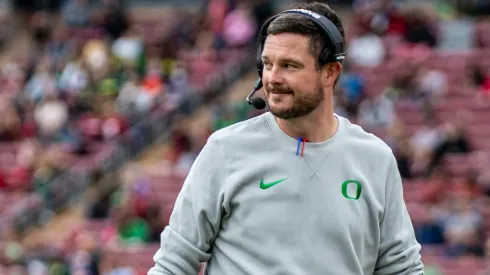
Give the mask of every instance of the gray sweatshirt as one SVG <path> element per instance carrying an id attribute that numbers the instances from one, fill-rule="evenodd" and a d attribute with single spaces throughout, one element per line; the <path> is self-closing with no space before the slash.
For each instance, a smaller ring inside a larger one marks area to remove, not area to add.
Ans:
<path id="1" fill-rule="evenodd" d="M 214 275 L 325 275 L 329 274 L 350 275 L 416 275 L 423 274 L 420 250 L 403 198 L 401 180 L 392 151 L 383 141 L 352 124 L 345 118 L 337 116 L 339 127 L 335 135 L 327 141 L 319 143 L 301 142 L 282 132 L 271 112 L 262 115 L 217 131 L 211 137 L 195 161 L 176 201 L 170 222 L 161 235 L 161 247 L 154 256 L 156 264 L 147 274 L 197 275 L 202 262 L 207 262 L 205 274 Z"/>

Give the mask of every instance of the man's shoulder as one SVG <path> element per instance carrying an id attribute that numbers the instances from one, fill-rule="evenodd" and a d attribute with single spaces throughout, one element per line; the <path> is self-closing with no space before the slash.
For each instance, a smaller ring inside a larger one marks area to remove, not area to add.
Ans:
<path id="1" fill-rule="evenodd" d="M 220 142 L 220 143 L 225 142 L 234 141 L 252 138 L 254 134 L 256 134 L 264 131 L 266 128 L 265 114 L 261 114 L 261 115 L 236 123 L 218 130 L 213 133 L 209 138 L 209 140 Z"/>
<path id="2" fill-rule="evenodd" d="M 375 157 L 391 158 L 393 156 L 393 152 L 391 148 L 381 139 L 375 135 L 366 131 L 359 125 L 352 123 L 345 118 L 341 118 L 345 120 L 345 128 L 346 136 L 345 140 L 347 145 L 357 152 L 362 153 L 367 153 L 372 156 Z"/>

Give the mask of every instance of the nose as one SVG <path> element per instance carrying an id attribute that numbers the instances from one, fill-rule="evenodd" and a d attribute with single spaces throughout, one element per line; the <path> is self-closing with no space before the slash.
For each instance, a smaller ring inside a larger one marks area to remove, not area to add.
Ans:
<path id="1" fill-rule="evenodd" d="M 284 81 L 284 79 L 280 74 L 276 68 L 278 67 L 273 67 L 272 69 L 268 71 L 266 69 L 264 72 L 264 77 L 266 80 L 268 82 L 266 83 L 274 86 L 275 85 L 279 85 L 283 83 Z"/>

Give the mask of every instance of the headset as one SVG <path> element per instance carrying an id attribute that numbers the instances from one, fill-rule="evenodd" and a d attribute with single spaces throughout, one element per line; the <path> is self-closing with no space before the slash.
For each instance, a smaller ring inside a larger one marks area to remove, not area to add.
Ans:
<path id="1" fill-rule="evenodd" d="M 331 20 L 317 13 L 304 9 L 291 9 L 282 12 L 268 19 L 262 26 L 258 35 L 257 64 L 258 79 L 255 84 L 251 93 L 246 97 L 246 101 L 251 105 L 260 110 L 265 108 L 266 104 L 265 100 L 259 97 L 252 99 L 251 98 L 256 92 L 262 88 L 262 75 L 264 66 L 261 57 L 264 45 L 267 35 L 267 30 L 272 21 L 282 14 L 298 14 L 311 20 L 320 28 L 322 33 L 327 41 L 327 45 L 333 45 L 330 47 L 326 47 L 320 55 L 319 60 L 322 65 L 331 62 L 341 62 L 345 59 L 344 44 L 340 31 Z"/>

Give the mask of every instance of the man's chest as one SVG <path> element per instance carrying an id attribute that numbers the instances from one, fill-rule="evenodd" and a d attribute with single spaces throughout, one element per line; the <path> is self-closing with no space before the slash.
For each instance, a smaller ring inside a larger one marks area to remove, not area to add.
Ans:
<path id="1" fill-rule="evenodd" d="M 374 193 L 372 178 L 363 173 L 363 168 L 344 164 L 345 160 L 337 159 L 334 154 L 302 158 L 298 157 L 293 159 L 284 157 L 282 161 L 272 160 L 254 164 L 243 172 L 241 178 L 235 178 L 232 198 L 230 202 L 230 214 L 223 224 L 225 228 L 234 224 L 239 224 L 243 234 L 253 234 L 261 232 L 272 236 L 267 241 L 290 242 L 293 246 L 295 242 L 305 241 L 315 238 L 320 241 L 341 236 L 348 236 L 361 238 L 370 232 L 368 228 L 377 227 L 382 210 L 382 206 L 378 198 Z"/>

